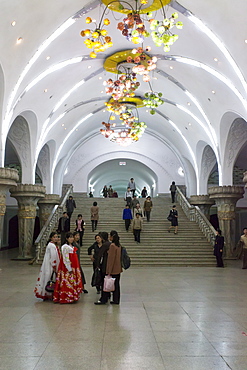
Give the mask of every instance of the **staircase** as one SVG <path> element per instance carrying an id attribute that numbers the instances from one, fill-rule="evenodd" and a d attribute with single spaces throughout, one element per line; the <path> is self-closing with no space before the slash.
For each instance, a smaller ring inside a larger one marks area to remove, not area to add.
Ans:
<path id="1" fill-rule="evenodd" d="M 141 244 L 135 244 L 132 231 L 126 232 L 122 214 L 125 203 L 123 198 L 86 198 L 81 196 L 80 193 L 74 193 L 73 196 L 77 206 L 71 218 L 71 232 L 75 227 L 75 220 L 78 214 L 82 212 L 83 218 L 86 223 L 83 241 L 83 246 L 81 249 L 81 262 L 82 266 L 92 265 L 92 263 L 87 254 L 87 248 L 93 244 L 95 234 L 99 231 L 106 231 L 117 230 L 121 238 L 120 243 L 126 247 L 131 258 L 132 265 L 141 266 L 215 266 L 215 259 L 211 245 L 206 239 L 195 222 L 188 220 L 181 207 L 177 203 L 178 216 L 178 234 L 168 233 L 168 228 L 170 225 L 166 218 L 169 212 L 171 205 L 170 197 L 157 197 L 153 199 L 153 209 L 151 213 L 151 221 L 148 223 L 145 219 L 141 238 Z M 90 208 L 95 200 L 100 208 L 98 228 L 96 232 L 91 232 Z M 143 206 L 144 199 L 140 199 L 141 206 Z"/>

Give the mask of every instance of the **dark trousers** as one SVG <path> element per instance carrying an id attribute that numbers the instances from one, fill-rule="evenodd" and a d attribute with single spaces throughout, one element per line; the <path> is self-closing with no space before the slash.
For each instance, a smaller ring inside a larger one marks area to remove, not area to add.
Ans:
<path id="1" fill-rule="evenodd" d="M 117 304 L 119 304 L 120 300 L 120 274 L 115 274 L 117 275 L 111 275 L 114 279 L 115 277 L 115 291 L 113 293 L 113 302 Z M 101 297 L 100 299 L 102 303 L 107 303 L 109 298 L 110 298 L 110 293 L 108 292 L 104 292 L 103 289 L 103 285 L 102 288 L 102 292 Z"/>
<path id="2" fill-rule="evenodd" d="M 74 211 L 70 212 L 67 212 L 67 214 L 70 220 L 73 212 Z"/>
<path id="3" fill-rule="evenodd" d="M 125 227 L 128 232 L 129 228 L 131 221 L 130 219 L 125 219 Z"/>
<path id="4" fill-rule="evenodd" d="M 243 267 L 241 268 L 246 269 L 247 269 L 247 248 L 243 248 Z"/>
<path id="5" fill-rule="evenodd" d="M 217 263 L 217 267 L 224 267 L 224 265 L 222 257 L 222 252 L 218 252 L 216 256 Z"/>
<path id="6" fill-rule="evenodd" d="M 171 192 L 172 203 L 175 203 L 175 192 Z"/>
<path id="7" fill-rule="evenodd" d="M 148 223 L 150 221 L 150 217 L 151 211 L 145 211 Z"/>
<path id="8" fill-rule="evenodd" d="M 126 200 L 126 205 L 129 205 L 130 209 L 132 206 L 132 198 L 131 197 L 127 197 Z"/>
<path id="9" fill-rule="evenodd" d="M 131 189 L 132 195 L 133 198 L 135 194 L 135 189 Z"/>
<path id="10" fill-rule="evenodd" d="M 92 231 L 94 231 L 98 228 L 97 227 L 98 220 L 91 220 L 92 226 Z"/>
<path id="11" fill-rule="evenodd" d="M 134 229 L 134 238 L 136 242 L 140 243 L 140 236 L 141 230 L 139 229 Z"/>
<path id="12" fill-rule="evenodd" d="M 80 231 L 76 230 L 76 232 L 78 232 L 80 236 L 80 246 L 82 246 L 82 241 L 84 233 L 84 230 Z"/>
<path id="13" fill-rule="evenodd" d="M 93 273 L 97 267 L 97 264 L 95 260 L 93 263 Z M 102 290 L 101 289 L 101 285 L 96 285 L 97 292 L 98 291 Z"/>

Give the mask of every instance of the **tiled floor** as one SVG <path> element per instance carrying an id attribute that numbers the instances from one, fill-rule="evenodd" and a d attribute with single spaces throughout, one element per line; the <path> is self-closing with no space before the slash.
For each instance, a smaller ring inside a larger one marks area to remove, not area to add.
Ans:
<path id="1" fill-rule="evenodd" d="M 6 370 L 13 369 L 22 370 L 93 369 L 97 370 L 140 369 L 199 370 L 247 370 L 247 270 L 241 270 L 241 261 L 231 261 L 226 269 L 208 268 L 131 268 L 123 273 L 121 279 L 121 306 L 96 306 L 92 303 L 99 298 L 94 289 L 88 286 L 89 294 L 83 295 L 78 303 L 69 305 L 60 305 L 35 299 L 33 290 L 39 270 L 39 266 L 30 266 L 25 262 L 10 261 L 10 256 L 17 252 L 0 252 L 0 369 Z M 91 269 L 84 268 L 88 283 L 91 277 Z"/>

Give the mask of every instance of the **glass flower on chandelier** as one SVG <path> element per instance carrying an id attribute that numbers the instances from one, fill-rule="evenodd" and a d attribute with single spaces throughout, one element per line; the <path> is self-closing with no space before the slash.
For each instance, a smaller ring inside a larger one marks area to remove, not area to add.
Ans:
<path id="1" fill-rule="evenodd" d="M 132 52 L 134 54 L 140 54 L 133 58 L 131 56 L 127 57 L 127 63 L 133 63 L 136 65 L 132 68 L 132 72 L 134 72 L 134 73 L 142 76 L 144 82 L 149 82 L 150 80 L 149 72 L 157 68 L 156 67 L 157 58 L 156 56 L 150 57 L 146 54 L 144 52 L 143 48 L 139 47 L 138 49 L 133 49 Z M 151 49 L 152 48 L 148 47 L 147 46 L 146 51 L 150 51 Z"/>
<path id="2" fill-rule="evenodd" d="M 90 56 L 91 58 L 95 58 L 97 57 L 97 53 L 106 51 L 108 48 L 113 46 L 113 43 L 111 38 L 108 34 L 107 30 L 103 28 L 101 28 L 102 18 L 98 27 L 95 22 L 89 17 L 86 18 L 86 23 L 88 24 L 95 23 L 95 28 L 91 30 L 90 29 L 82 30 L 81 33 L 80 33 L 82 37 L 88 37 L 84 42 L 87 48 L 92 49 L 92 53 L 91 51 Z M 110 24 L 110 20 L 107 18 L 103 19 L 104 26 L 108 26 Z"/>
<path id="3" fill-rule="evenodd" d="M 165 17 L 165 12 L 164 15 L 164 19 L 161 21 L 155 19 L 151 19 L 149 20 L 150 24 L 151 36 L 156 46 L 160 47 L 160 46 L 164 45 L 164 49 L 165 53 L 170 51 L 170 46 L 174 44 L 174 42 L 180 37 L 176 34 L 172 34 L 171 30 L 175 25 L 177 29 L 182 29 L 183 27 L 183 23 L 179 21 L 175 22 L 178 17 L 178 13 L 176 12 L 175 12 L 168 18 Z M 151 13 L 147 15 L 150 17 L 153 15 Z"/>
<path id="4" fill-rule="evenodd" d="M 140 85 L 136 78 L 136 74 L 131 72 L 127 72 L 123 74 L 116 80 L 108 79 L 109 80 L 105 81 L 104 80 L 105 90 L 107 94 L 111 95 L 114 100 L 118 100 L 125 97 L 134 97 L 135 95 L 135 91 Z"/>
<path id="5" fill-rule="evenodd" d="M 165 102 L 160 98 L 162 97 L 162 93 L 160 92 L 155 92 L 151 91 L 144 94 L 145 98 L 143 101 L 144 105 L 148 108 L 152 108 L 149 111 L 150 114 L 153 115 L 155 114 L 155 108 L 157 108 Z"/>
<path id="6" fill-rule="evenodd" d="M 143 42 L 145 37 L 149 37 L 150 33 L 146 30 L 144 23 L 138 11 L 133 11 L 128 14 L 126 18 L 124 18 L 122 22 L 119 22 L 117 28 L 121 31 L 123 36 L 124 36 L 130 41 L 135 44 L 139 44 Z"/>
<path id="7" fill-rule="evenodd" d="M 101 134 L 108 138 L 112 141 L 114 141 L 121 145 L 125 142 L 125 144 L 129 145 L 133 142 L 137 142 L 144 132 L 147 126 L 144 122 L 140 122 L 137 109 L 136 107 L 130 107 L 126 104 L 123 103 L 124 111 L 120 113 L 119 118 L 121 122 L 118 125 L 115 121 L 115 116 L 111 113 L 108 123 L 104 122 L 101 123 L 106 127 L 104 129 L 100 129 Z M 133 109 L 137 110 L 136 111 L 136 115 L 134 114 Z M 119 125 L 126 126 L 123 128 Z"/>

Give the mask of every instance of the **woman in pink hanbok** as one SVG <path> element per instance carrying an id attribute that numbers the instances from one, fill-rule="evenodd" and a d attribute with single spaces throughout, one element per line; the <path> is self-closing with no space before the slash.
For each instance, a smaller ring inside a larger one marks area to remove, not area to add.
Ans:
<path id="1" fill-rule="evenodd" d="M 52 232 L 50 235 L 43 261 L 37 281 L 34 291 L 36 297 L 45 300 L 53 300 L 53 293 L 45 290 L 47 283 L 50 279 L 53 271 L 57 273 L 60 260 L 60 251 L 58 245 L 58 235 L 56 232 Z"/>
<path id="2" fill-rule="evenodd" d="M 78 301 L 82 292 L 83 288 L 82 278 L 81 277 L 80 266 L 77 254 L 77 248 L 73 246 L 74 237 L 72 233 L 68 232 L 66 235 L 66 242 L 61 248 L 61 260 L 59 265 L 55 288 L 53 298 L 54 303 L 72 303 Z"/>

